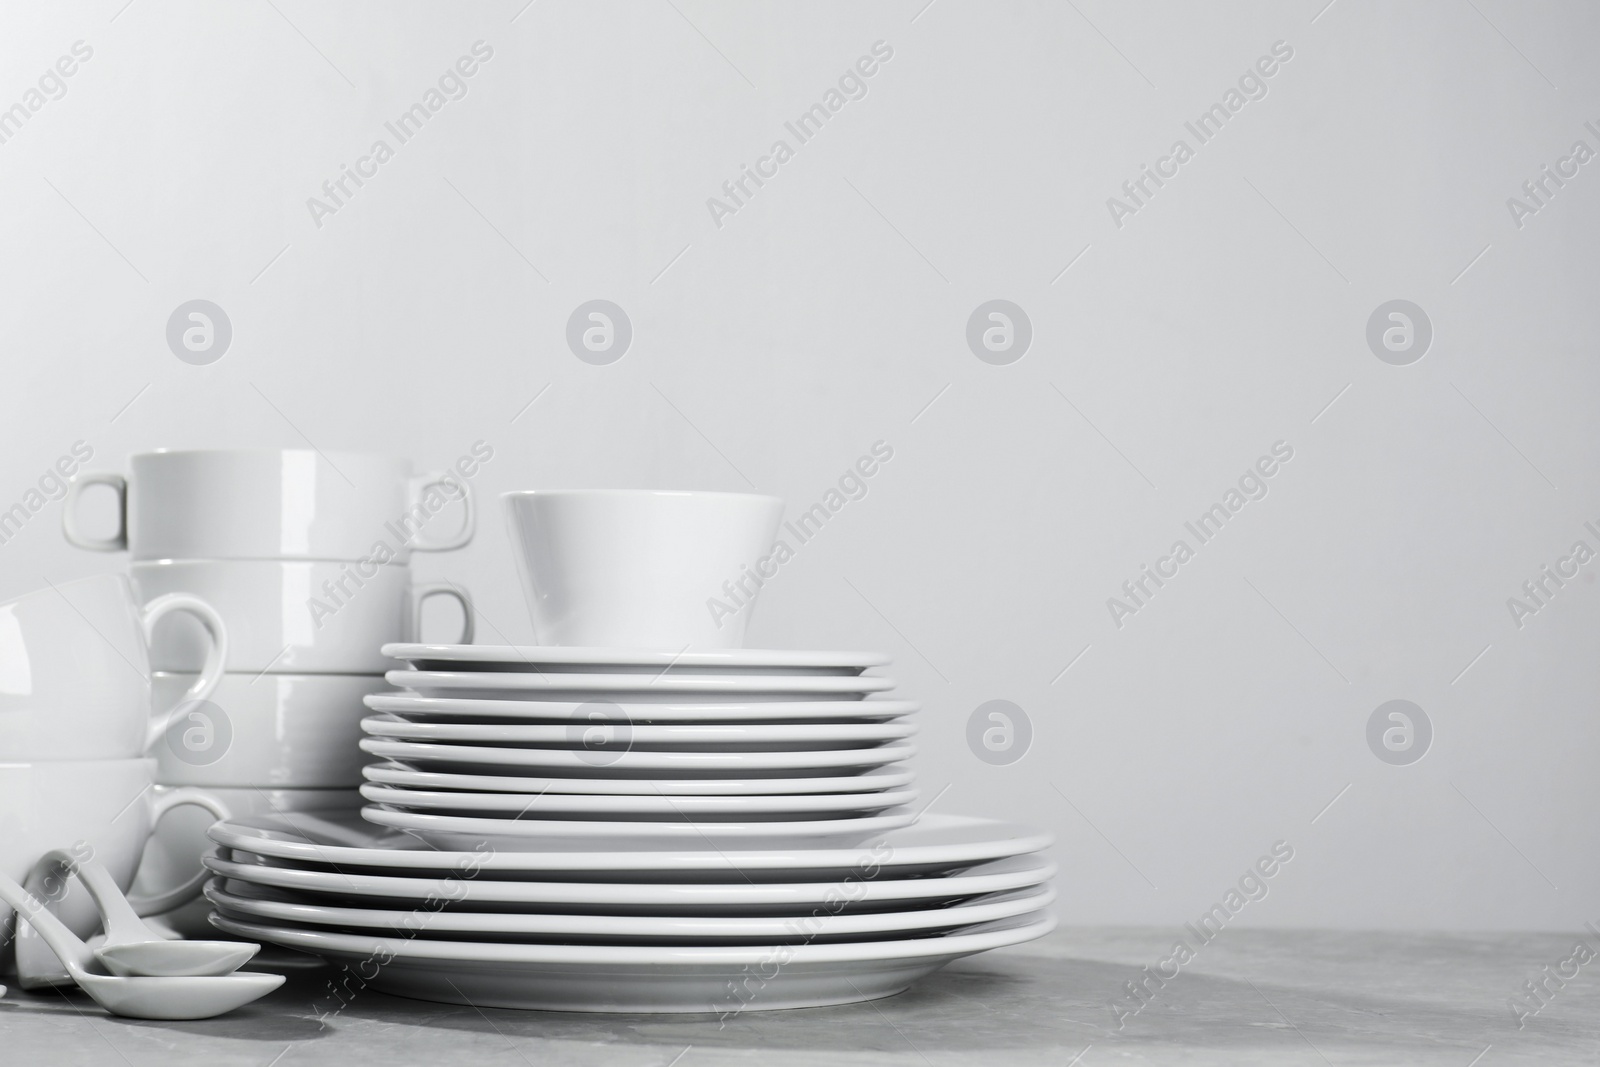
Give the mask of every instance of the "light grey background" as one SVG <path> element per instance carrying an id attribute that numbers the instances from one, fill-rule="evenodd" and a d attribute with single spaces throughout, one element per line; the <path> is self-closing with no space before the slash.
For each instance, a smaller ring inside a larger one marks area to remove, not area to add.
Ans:
<path id="1" fill-rule="evenodd" d="M 904 693 L 926 701 L 918 769 L 937 810 L 1029 819 L 1058 834 L 1065 922 L 1178 924 L 1204 913 L 1277 839 L 1296 853 L 1239 924 L 1573 929 L 1596 914 L 1598 560 L 1519 629 L 1505 602 L 1600 520 L 1595 342 L 1600 163 L 1590 163 L 1519 229 L 1505 202 L 1600 120 L 1594 54 L 1600 11 L 1585 3 L 995 4 L 947 0 L 873 4 L 575 3 L 106 2 L 0 8 L 0 107 L 10 106 L 79 39 L 94 55 L 0 150 L 0 322 L 5 371 L 0 509 L 81 438 L 104 470 L 149 447 L 292 446 L 390 451 L 439 467 L 485 439 L 496 453 L 475 482 L 487 514 L 468 551 L 417 561 L 420 576 L 460 579 L 479 599 L 484 640 L 531 637 L 493 495 L 521 487 L 759 488 L 806 508 L 880 438 L 895 457 L 761 595 L 753 645 L 885 649 Z M 1105 603 L 1280 440 L 1295 456 L 1139 613 L 1116 628 Z M 880 40 L 894 56 L 736 215 L 715 225 L 705 203 Z M 314 224 L 306 203 L 480 39 L 494 56 L 337 214 Z M 1294 56 L 1139 212 L 1116 227 L 1105 202 L 1158 157 L 1277 40 Z M 0 595 L 122 565 L 64 545 L 53 502 L 0 549 Z M 593 298 L 616 301 L 634 324 L 631 350 L 609 367 L 581 363 L 563 340 L 572 309 Z M 1414 300 L 1432 319 L 1432 348 L 1409 367 L 1381 363 L 1365 343 L 1367 317 L 1389 299 Z M 190 299 L 214 300 L 232 319 L 232 348 L 209 367 L 182 363 L 165 344 L 167 316 Z M 989 699 L 1013 700 L 1032 719 L 1032 750 L 1010 767 L 980 762 L 965 741 L 971 711 Z M 1032 320 L 1032 348 L 1009 367 L 981 363 L 964 340 L 970 312 L 992 298 L 1016 302 Z M 1395 697 L 1417 702 L 1435 728 L 1425 759 L 1391 767 L 1367 748 L 1367 718 Z"/>

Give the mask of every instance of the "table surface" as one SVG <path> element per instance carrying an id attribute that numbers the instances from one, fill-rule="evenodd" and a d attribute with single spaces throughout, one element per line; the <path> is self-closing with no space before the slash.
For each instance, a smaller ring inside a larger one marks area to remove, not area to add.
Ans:
<path id="1" fill-rule="evenodd" d="M 330 969 L 300 970 L 274 995 L 226 1017 L 199 1022 L 159 1023 L 111 1019 L 80 994 L 7 992 L 0 1000 L 0 1063 L 51 1065 L 207 1065 L 386 1067 L 405 1064 L 694 1066 L 753 1062 L 769 1065 L 1080 1064 L 1448 1065 L 1600 1064 L 1600 960 L 1547 981 L 1543 1007 L 1518 1019 L 1510 1004 L 1527 980 L 1567 972 L 1579 934 L 1424 934 L 1225 930 L 1159 988 L 1149 980 L 1149 1000 L 1137 1013 L 1124 985 L 1169 956 L 1178 930 L 1065 928 L 1034 944 L 961 960 L 898 997 L 854 1006 L 741 1014 L 721 1026 L 715 1016 L 586 1015 L 465 1008 L 406 1000 L 366 990 L 335 1018 L 321 1023 L 312 1004 L 324 998 Z"/>

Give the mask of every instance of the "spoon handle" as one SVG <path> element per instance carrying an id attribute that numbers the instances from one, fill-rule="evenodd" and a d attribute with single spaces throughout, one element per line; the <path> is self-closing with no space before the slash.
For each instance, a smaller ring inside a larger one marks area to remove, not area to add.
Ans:
<path id="1" fill-rule="evenodd" d="M 81 859 L 64 850 L 54 850 L 42 857 L 41 863 L 53 863 L 78 877 L 93 899 L 101 915 L 107 944 L 153 940 L 159 936 L 146 927 L 103 864 L 91 857 Z"/>
<path id="2" fill-rule="evenodd" d="M 74 976 L 85 970 L 92 955 L 87 946 L 41 902 L 9 876 L 0 872 L 0 899 L 15 909 L 19 918 L 30 923 L 50 948 Z"/>

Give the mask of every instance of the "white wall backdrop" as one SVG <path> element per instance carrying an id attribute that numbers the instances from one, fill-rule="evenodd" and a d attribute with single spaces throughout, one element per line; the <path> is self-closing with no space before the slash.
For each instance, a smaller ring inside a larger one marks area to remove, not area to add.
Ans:
<path id="1" fill-rule="evenodd" d="M 809 508 L 878 440 L 894 455 L 761 594 L 752 644 L 885 649 L 904 693 L 926 701 L 918 767 L 938 810 L 1030 819 L 1056 832 L 1067 923 L 1182 923 L 1209 909 L 1278 840 L 1294 853 L 1237 921 L 1272 925 L 1574 928 L 1598 915 L 1600 563 L 1571 556 L 1576 541 L 1600 551 L 1596 242 L 1600 237 L 1600 9 L 1579 2 L 999 3 L 737 4 L 707 0 L 431 4 L 103 0 L 0 8 L 0 109 L 0 239 L 0 322 L 4 367 L 0 510 L 22 502 L 29 518 L 0 547 L 0 596 L 123 565 L 64 545 L 57 503 L 27 493 L 80 440 L 105 470 L 150 447 L 287 446 L 390 451 L 437 468 L 485 440 L 495 455 L 474 481 L 488 512 L 479 540 L 461 554 L 419 558 L 419 575 L 459 579 L 479 598 L 483 640 L 531 639 L 494 494 L 524 487 L 757 488 Z M 620 360 L 595 366 L 568 348 L 568 317 L 595 298 L 623 308 L 633 335 Z M 233 332 L 222 358 L 195 366 L 168 347 L 168 317 L 196 298 L 221 307 Z M 1032 729 L 994 766 L 968 747 L 973 710 L 997 698 L 1021 707 Z M 990 359 L 968 346 L 968 319 L 989 300 L 1014 302 L 1032 334 Z M 1386 763 L 1367 737 L 1375 709 L 1398 698 L 1420 707 L 1432 729 Z M 1207 542 L 1186 528 L 1277 447 L 1280 461 Z M 1410 343 L 1369 345 L 1368 319 L 1390 300 L 1412 301 Z M 1577 573 L 1532 601 L 1521 589 L 1548 565 Z M 785 124 L 832 102 L 825 125 L 803 142 Z M 722 189 L 748 166 L 771 174 L 734 201 Z M 438 102 L 404 143 L 385 123 Z M 1228 119 L 1203 141 L 1189 127 L 1215 103 Z M 348 167 L 370 174 L 334 199 L 322 190 Z M 1172 576 L 1129 599 L 1147 564 Z M 1193 558 L 1161 564 L 1181 539 Z"/>

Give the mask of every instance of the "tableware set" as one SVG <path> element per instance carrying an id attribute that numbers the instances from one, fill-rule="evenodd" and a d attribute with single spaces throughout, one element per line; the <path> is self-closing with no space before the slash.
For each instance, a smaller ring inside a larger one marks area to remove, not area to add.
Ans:
<path id="1" fill-rule="evenodd" d="M 127 474 L 86 472 L 74 478 L 62 507 L 63 530 L 70 543 L 95 551 L 127 551 L 132 586 L 143 604 L 176 595 L 202 598 L 227 625 L 224 671 L 202 695 L 196 678 L 209 645 L 201 628 L 185 617 L 151 630 L 150 659 L 157 705 L 191 695 L 153 749 L 160 784 L 245 793 L 241 813 L 259 810 L 258 790 L 288 811 L 359 802 L 361 697 L 383 687 L 381 644 L 417 637 L 422 602 L 434 597 L 453 598 L 463 611 L 462 642 L 472 640 L 473 608 L 469 594 L 455 585 L 413 583 L 410 553 L 461 548 L 474 534 L 473 500 L 464 481 L 446 472 L 416 475 L 407 460 L 361 453 L 246 449 L 149 452 L 130 457 Z M 141 889 L 167 886 L 173 870 L 192 868 L 208 848 L 204 821 L 191 817 L 163 822 L 138 882 Z M 90 534 L 80 513 L 93 510 L 86 491 L 98 485 L 115 494 L 115 528 L 106 536 Z M 207 931 L 203 904 L 168 918 L 174 928 L 193 934 Z M 458 531 L 441 539 L 432 533 L 435 513 L 460 511 Z"/>
<path id="2" fill-rule="evenodd" d="M 403 664 L 385 675 L 400 692 L 368 694 L 358 749 L 368 755 L 361 812 L 236 817 L 211 827 L 213 924 L 231 934 L 344 961 L 385 960 L 368 981 L 388 992 L 451 1003 L 585 1011 L 734 1012 L 859 1001 L 893 994 L 956 957 L 1037 938 L 1052 928 L 1053 866 L 1039 855 L 1049 839 L 1022 826 L 924 812 L 909 767 L 917 703 L 884 696 L 894 682 L 869 672 L 888 663 L 877 653 L 752 650 L 740 647 L 757 583 L 734 586 L 771 549 L 782 506 L 776 499 L 724 493 L 508 493 L 506 505 L 539 646 L 385 644 L 381 652 Z M 707 606 L 737 600 L 737 621 Z"/>

